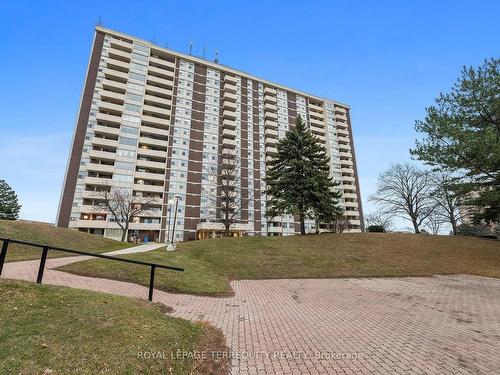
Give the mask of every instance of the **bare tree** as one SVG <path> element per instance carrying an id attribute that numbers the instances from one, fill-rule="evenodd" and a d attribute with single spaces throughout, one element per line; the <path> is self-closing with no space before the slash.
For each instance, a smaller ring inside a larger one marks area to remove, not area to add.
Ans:
<path id="1" fill-rule="evenodd" d="M 383 231 L 387 232 L 391 230 L 392 228 L 392 221 L 390 216 L 384 213 L 380 212 L 376 212 L 369 214 L 365 215 L 366 228 L 369 228 L 371 226 L 375 226 L 379 227 L 384 230 Z"/>
<path id="2" fill-rule="evenodd" d="M 327 225 L 328 230 L 333 233 L 342 233 L 349 228 L 350 223 L 348 218 L 342 213 L 341 214 L 337 214 Z"/>
<path id="3" fill-rule="evenodd" d="M 369 199 L 379 205 L 383 213 L 389 216 L 396 216 L 411 221 L 415 233 L 420 233 L 420 227 L 437 205 L 431 195 L 433 187 L 432 180 L 430 172 L 420 170 L 410 163 L 392 165 L 390 168 L 379 176 L 378 180 L 376 193 L 372 195 Z"/>
<path id="4" fill-rule="evenodd" d="M 223 223 L 226 237 L 230 235 L 231 226 L 240 221 L 240 214 L 242 210 L 244 202 L 248 202 L 253 197 L 242 197 L 242 186 L 239 178 L 240 174 L 240 169 L 239 164 L 235 156 L 231 154 L 224 153 L 221 160 L 221 164 L 210 169 L 208 175 L 208 185 L 203 187 L 206 194 L 207 198 L 212 208 L 211 210 L 215 215 L 215 221 Z M 210 189 L 216 186 L 216 195 Z"/>
<path id="5" fill-rule="evenodd" d="M 432 174 L 432 178 L 434 185 L 434 189 L 431 194 L 437 206 L 436 214 L 438 214 L 441 222 L 451 224 L 453 234 L 456 235 L 458 223 L 461 217 L 459 207 L 459 199 L 453 189 L 454 184 L 454 180 L 453 176 L 446 172 L 439 171 Z"/>
<path id="6" fill-rule="evenodd" d="M 112 188 L 109 190 L 103 190 L 98 192 L 98 196 L 101 201 L 103 206 L 113 215 L 114 221 L 118 224 L 122 231 L 121 241 L 125 243 L 127 233 L 129 226 L 133 219 L 142 213 L 149 210 L 152 203 L 156 203 L 156 198 L 151 197 L 133 196 L 131 189 L 119 188 Z"/>
<path id="7" fill-rule="evenodd" d="M 433 211 L 427 218 L 425 222 L 425 226 L 428 231 L 434 235 L 438 235 L 443 224 L 447 223 L 444 219 L 443 213 L 441 212 L 439 207 L 436 207 Z"/>

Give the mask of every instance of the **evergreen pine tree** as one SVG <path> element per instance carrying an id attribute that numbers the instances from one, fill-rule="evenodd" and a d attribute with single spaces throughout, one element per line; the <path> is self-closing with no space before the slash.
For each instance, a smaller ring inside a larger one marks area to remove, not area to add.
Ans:
<path id="1" fill-rule="evenodd" d="M 334 216 L 339 213 L 338 200 L 340 193 L 334 190 L 335 184 L 329 174 L 329 159 L 325 148 L 306 128 L 300 116 L 297 119 L 296 126 L 288 131 L 283 139 L 278 142 L 277 146 L 278 154 L 268 163 L 269 167 L 266 176 L 267 209 L 266 216 L 272 217 L 284 214 L 290 214 L 299 215 L 300 221 L 301 234 L 305 234 L 305 219 L 314 217 L 317 221 Z"/>
<path id="2" fill-rule="evenodd" d="M 22 206 L 18 203 L 17 196 L 14 191 L 4 180 L 0 180 L 0 219 L 9 220 L 16 220 L 19 216 L 19 212 Z"/>

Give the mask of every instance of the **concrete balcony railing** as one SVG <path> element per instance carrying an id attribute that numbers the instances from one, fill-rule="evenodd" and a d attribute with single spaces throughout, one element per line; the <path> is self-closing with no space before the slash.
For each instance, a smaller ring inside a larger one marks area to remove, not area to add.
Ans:
<path id="1" fill-rule="evenodd" d="M 265 130 L 265 136 L 268 137 L 273 138 L 277 138 L 278 136 L 278 132 L 273 128 L 269 128 Z"/>
<path id="2" fill-rule="evenodd" d="M 107 80 L 108 79 L 109 79 L 120 82 L 125 83 L 128 81 L 128 73 L 123 72 L 108 68 L 105 68 L 103 72 Z"/>
<path id="3" fill-rule="evenodd" d="M 276 121 L 277 119 L 277 114 L 273 112 L 266 112 L 265 114 L 265 118 L 271 120 Z"/>
<path id="4" fill-rule="evenodd" d="M 104 90 L 108 90 L 114 92 L 120 92 L 118 93 L 124 94 L 127 88 L 127 84 L 108 79 L 104 79 L 102 82 L 103 88 Z"/>
<path id="5" fill-rule="evenodd" d="M 228 148 L 232 149 L 236 147 L 236 141 L 233 139 L 224 138 L 222 142 L 222 144 L 224 148 Z"/>
<path id="6" fill-rule="evenodd" d="M 323 107 L 319 105 L 311 103 L 308 104 L 311 113 L 312 112 L 318 112 L 322 114 L 323 112 Z"/>
<path id="7" fill-rule="evenodd" d="M 168 137 L 168 129 L 166 128 L 159 128 L 143 125 L 140 128 L 140 132 L 144 134 L 149 134 L 157 136 Z"/>
<path id="8" fill-rule="evenodd" d="M 146 104 L 144 105 L 143 106 L 143 113 L 151 113 L 163 116 L 163 117 L 168 118 L 171 114 L 171 113 L 170 109 L 166 109 L 164 108 L 158 107 L 151 105 Z"/>
<path id="9" fill-rule="evenodd" d="M 134 175 L 135 178 L 143 180 L 160 181 L 164 181 L 165 179 L 165 175 L 164 173 L 160 174 L 158 173 L 138 172 L 136 171 Z"/>
<path id="10" fill-rule="evenodd" d="M 223 113 L 223 117 L 226 119 L 235 120 L 236 118 L 236 113 L 234 111 L 228 110 L 224 110 Z"/>
<path id="11" fill-rule="evenodd" d="M 135 184 L 134 183 L 133 188 L 134 191 L 149 192 L 163 193 L 164 191 L 164 186 L 151 185 L 141 184 Z"/>
<path id="12" fill-rule="evenodd" d="M 266 154 L 271 155 L 276 155 L 277 153 L 278 152 L 276 147 L 271 146 L 267 146 L 265 147 L 266 153 Z"/>
<path id="13" fill-rule="evenodd" d="M 231 139 L 235 139 L 236 137 L 236 131 L 232 129 L 224 128 L 223 128 L 222 132 L 222 136 L 225 138 Z"/>
<path id="14" fill-rule="evenodd" d="M 238 81 L 237 78 L 237 77 L 229 75 L 225 74 L 227 75 L 224 75 L 224 82 L 227 82 L 231 84 L 236 85 Z"/>
<path id="15" fill-rule="evenodd" d="M 154 64 L 168 69 L 169 70 L 174 70 L 175 68 L 175 64 L 172 62 L 161 59 L 156 57 L 150 56 L 149 61 L 150 64 Z"/>
<path id="16" fill-rule="evenodd" d="M 90 150 L 89 152 L 89 156 L 92 158 L 100 159 L 105 160 L 109 160 L 111 161 L 116 159 L 116 153 L 114 152 L 109 152 L 94 150 Z"/>
<path id="17" fill-rule="evenodd" d="M 357 194 L 353 193 L 343 193 L 343 195 L 341 195 L 345 198 L 348 198 L 357 199 Z"/>
<path id="18" fill-rule="evenodd" d="M 236 122 L 227 118 L 224 118 L 222 124 L 224 129 L 236 129 Z"/>
<path id="19" fill-rule="evenodd" d="M 340 114 L 336 114 L 336 119 L 338 119 L 342 120 L 347 121 L 347 116 L 345 115 Z"/>
<path id="20" fill-rule="evenodd" d="M 277 98 L 275 96 L 271 95 L 265 95 L 264 98 L 264 102 L 267 103 L 276 104 L 277 102 Z"/>
<path id="21" fill-rule="evenodd" d="M 341 136 L 344 136 L 349 137 L 349 131 L 347 129 L 343 128 L 337 128 L 337 134 Z"/>
<path id="22" fill-rule="evenodd" d="M 264 94 L 269 94 L 275 96 L 276 94 L 276 89 L 269 87 L 265 87 L 264 90 Z"/>
<path id="23" fill-rule="evenodd" d="M 131 43 L 121 40 L 113 38 L 112 37 L 110 41 L 110 45 L 113 49 L 114 48 L 121 50 L 127 50 L 125 51 L 131 52 L 133 47 L 132 43 Z"/>
<path id="24" fill-rule="evenodd" d="M 268 146 L 272 147 L 276 147 L 277 141 L 277 139 L 275 138 L 266 137 L 265 141 L 265 145 Z"/>
<path id="25" fill-rule="evenodd" d="M 88 163 L 87 166 L 87 170 L 90 171 L 100 172 L 107 173 L 112 173 L 115 171 L 115 167 L 112 165 L 98 164 L 92 163 Z"/>
<path id="26" fill-rule="evenodd" d="M 229 82 L 224 82 L 224 87 L 223 85 L 224 91 L 235 94 L 237 91 L 237 87 L 236 85 Z"/>
<path id="27" fill-rule="evenodd" d="M 137 154 L 140 155 L 148 157 L 162 157 L 162 158 L 166 157 L 165 151 L 155 150 L 139 147 L 137 150 Z"/>
<path id="28" fill-rule="evenodd" d="M 147 83 L 153 85 L 151 86 L 156 86 L 161 88 L 173 90 L 173 80 L 170 80 L 150 75 L 148 75 L 147 78 Z"/>
<path id="29" fill-rule="evenodd" d="M 170 120 L 168 119 L 158 117 L 154 117 L 146 114 L 143 114 L 142 119 L 143 122 L 150 123 L 166 127 L 168 127 L 170 123 Z"/>
<path id="30" fill-rule="evenodd" d="M 264 108 L 265 111 L 273 112 L 277 112 L 277 106 L 274 104 L 269 103 L 265 103 Z"/>
<path id="31" fill-rule="evenodd" d="M 169 80 L 173 80 L 174 78 L 174 71 L 172 71 L 154 66 L 149 66 L 148 69 L 148 73 L 153 76 L 159 76 L 160 78 L 164 78 Z"/>
<path id="32" fill-rule="evenodd" d="M 126 62 L 112 58 L 108 58 L 106 62 L 108 68 L 122 72 L 128 73 L 130 67 L 130 63 Z"/>
<path id="33" fill-rule="evenodd" d="M 310 118 L 310 122 L 311 126 L 322 128 L 324 128 L 325 125 L 323 121 L 314 118 Z"/>
<path id="34" fill-rule="evenodd" d="M 139 144 L 150 145 L 162 147 L 166 149 L 168 145 L 168 141 L 166 140 L 156 139 L 142 136 L 140 137 L 139 138 Z"/>
<path id="35" fill-rule="evenodd" d="M 123 110 L 123 105 L 119 104 L 115 104 L 110 102 L 100 101 L 98 104 L 100 110 L 101 110 L 104 112 L 116 112 L 121 114 Z"/>
<path id="36" fill-rule="evenodd" d="M 108 54 L 109 58 L 126 62 L 130 62 L 131 58 L 131 53 L 129 52 L 124 51 L 120 49 L 114 48 L 111 46 L 108 51 Z"/>
<path id="37" fill-rule="evenodd" d="M 121 129 L 112 127 L 99 125 L 95 125 L 94 127 L 94 131 L 97 135 L 98 134 L 115 135 L 117 136 L 120 134 L 120 130 Z"/>
<path id="38" fill-rule="evenodd" d="M 267 120 L 266 118 L 265 123 L 265 128 L 268 129 L 276 129 L 278 128 L 278 124 L 277 122 L 272 120 Z"/>
<path id="39" fill-rule="evenodd" d="M 147 95 L 149 93 L 153 93 L 159 95 L 160 95 L 166 98 L 172 98 L 173 94 L 173 92 L 172 88 L 164 88 L 152 85 L 150 85 L 146 84 L 145 90 Z"/>
<path id="40" fill-rule="evenodd" d="M 237 110 L 237 106 L 236 103 L 230 101 L 224 100 L 223 105 L 224 110 L 230 110 L 235 111 Z"/>
<path id="41" fill-rule="evenodd" d="M 118 145 L 118 141 L 116 140 L 102 138 L 94 137 L 92 140 L 92 144 L 94 145 L 101 146 L 117 148 Z"/>
<path id="42" fill-rule="evenodd" d="M 123 93 L 119 93 L 114 91 L 109 91 L 105 89 L 100 91 L 100 94 L 101 100 L 119 101 L 123 103 L 125 99 L 125 95 Z M 123 84 L 124 90 L 127 86 Z"/>
<path id="43" fill-rule="evenodd" d="M 147 93 L 146 94 L 144 97 L 144 102 L 153 103 L 153 104 L 157 104 L 164 107 L 165 106 L 169 106 L 171 109 L 172 103 L 172 101 L 173 100 L 162 97 L 155 96 Z"/>
<path id="44" fill-rule="evenodd" d="M 146 160 L 137 159 L 136 163 L 136 167 L 148 168 L 159 169 L 165 169 L 166 167 L 166 162 L 161 162 Z"/>
<path id="45" fill-rule="evenodd" d="M 237 100 L 237 96 L 235 94 L 225 91 L 223 97 L 225 101 L 233 102 L 236 102 Z"/>

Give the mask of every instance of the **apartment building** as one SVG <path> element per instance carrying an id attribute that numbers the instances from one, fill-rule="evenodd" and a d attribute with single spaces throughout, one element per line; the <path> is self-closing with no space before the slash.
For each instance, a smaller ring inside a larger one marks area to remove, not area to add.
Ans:
<path id="1" fill-rule="evenodd" d="M 342 192 L 341 204 L 350 223 L 348 231 L 363 230 L 363 219 L 350 119 L 350 106 L 283 86 L 207 60 L 179 53 L 121 33 L 96 26 L 95 34 L 58 213 L 57 225 L 113 238 L 120 238 L 121 231 L 113 216 L 103 208 L 99 192 L 116 188 L 127 189 L 135 196 L 150 200 L 148 208 L 130 223 L 128 236 L 143 240 L 164 242 L 172 235 L 175 217 L 174 241 L 191 240 L 215 233 L 219 224 L 214 222 L 213 196 L 219 193 L 208 176 L 209 171 L 220 167 L 223 155 L 230 155 L 238 160 L 238 195 L 252 198 L 243 200 L 236 227 L 238 235 L 259 236 L 299 234 L 298 219 L 290 215 L 274 218 L 266 218 L 265 180 L 267 162 L 277 152 L 276 144 L 295 123 L 297 116 L 301 116 L 310 130 L 327 149 L 331 160 L 331 173 Z M 306 223 L 307 231 L 314 231 L 313 221 Z M 177 199 L 177 211 L 173 212 L 175 205 L 170 203 Z"/>

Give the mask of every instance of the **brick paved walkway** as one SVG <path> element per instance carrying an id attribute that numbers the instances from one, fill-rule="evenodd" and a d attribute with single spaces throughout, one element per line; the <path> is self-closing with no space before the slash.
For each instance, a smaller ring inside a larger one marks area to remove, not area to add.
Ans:
<path id="1" fill-rule="evenodd" d="M 500 365 L 500 280 L 480 277 L 460 275 L 423 278 L 309 280 L 261 280 L 232 282 L 236 296 L 229 298 L 200 297 L 155 291 L 155 300 L 174 308 L 173 316 L 198 321 L 206 321 L 222 329 L 232 351 L 239 353 L 240 359 L 232 359 L 232 374 L 493 374 L 498 374 Z M 44 283 L 82 288 L 134 297 L 147 298 L 147 288 L 128 283 L 82 277 L 48 269 L 44 277 Z M 31 280 L 35 280 L 38 261 L 6 263 L 3 277 Z M 82 258 L 49 259 L 46 266 L 53 268 Z M 358 359 L 349 358 L 348 353 L 361 353 Z M 330 358 L 337 355 L 343 358 Z"/>

